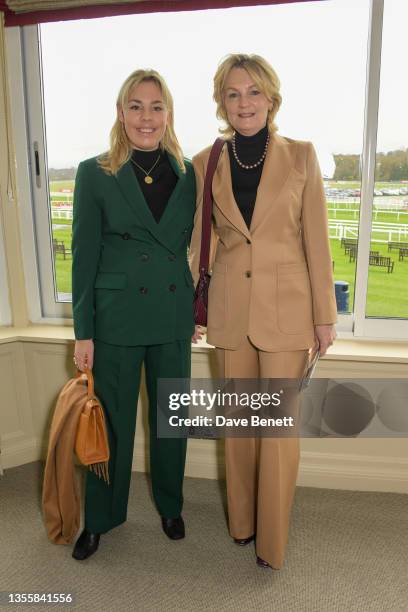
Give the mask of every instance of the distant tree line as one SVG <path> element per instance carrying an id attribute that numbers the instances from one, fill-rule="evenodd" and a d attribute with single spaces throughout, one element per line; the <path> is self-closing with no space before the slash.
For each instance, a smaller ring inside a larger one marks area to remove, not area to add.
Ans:
<path id="1" fill-rule="evenodd" d="M 375 178 L 377 182 L 384 181 L 395 181 L 408 180 L 408 149 L 402 150 L 391 151 L 387 153 L 378 153 L 376 159 L 376 173 Z M 335 165 L 335 170 L 333 180 L 341 180 L 358 181 L 360 178 L 360 155 L 340 155 L 334 155 Z M 54 181 L 57 180 L 74 180 L 78 168 L 74 167 L 61 169 L 49 168 L 49 179 Z"/>
<path id="2" fill-rule="evenodd" d="M 376 160 L 376 167 L 375 180 L 379 182 L 382 181 L 395 181 L 408 180 L 408 149 L 397 150 L 386 153 L 377 153 Z M 346 180 L 355 181 L 360 179 L 360 155 L 334 155 L 335 165 L 336 166 L 333 180 Z"/>
<path id="3" fill-rule="evenodd" d="M 48 172 L 49 180 L 53 181 L 62 180 L 72 180 L 75 178 L 77 169 L 76 167 L 71 167 L 69 168 L 59 169 L 49 168 Z"/>

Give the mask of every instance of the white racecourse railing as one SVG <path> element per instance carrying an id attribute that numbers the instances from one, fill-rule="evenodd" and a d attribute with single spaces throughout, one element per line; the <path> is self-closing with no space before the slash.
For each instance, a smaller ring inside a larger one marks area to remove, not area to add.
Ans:
<path id="1" fill-rule="evenodd" d="M 375 218 L 377 211 L 373 211 L 374 219 L 372 226 L 372 242 L 383 243 L 390 241 L 406 241 L 408 237 L 408 223 L 396 223 L 376 222 Z M 358 216 L 359 210 L 355 209 L 356 219 L 329 219 L 329 235 L 331 239 L 354 238 L 358 238 Z M 72 220 L 73 216 L 72 211 L 72 204 L 65 201 L 54 201 L 51 208 L 53 220 L 62 219 L 67 219 Z M 343 207 L 335 209 L 329 205 L 328 210 L 331 216 L 336 211 L 346 210 Z M 400 211 L 399 215 L 404 215 L 408 222 L 408 212 Z M 383 213 L 389 211 L 380 210 Z"/>
<path id="2" fill-rule="evenodd" d="M 73 210 L 72 205 L 68 206 L 69 205 L 63 205 L 65 206 L 60 206 L 56 207 L 52 206 L 51 211 L 52 219 L 71 219 L 72 221 L 73 215 Z"/>
<path id="3" fill-rule="evenodd" d="M 374 243 L 386 243 L 390 241 L 406 241 L 408 237 L 408 224 L 389 223 L 373 222 L 371 240 Z M 337 220 L 329 219 L 329 236 L 331 239 L 354 238 L 358 238 L 358 220 Z"/>
<path id="4" fill-rule="evenodd" d="M 403 211 L 399 210 L 387 209 L 388 210 L 373 208 L 373 220 L 376 221 L 379 214 L 384 215 L 391 214 L 397 217 L 398 221 L 400 220 L 408 222 L 408 211 Z M 359 219 L 359 214 L 360 212 L 359 208 L 349 208 L 328 206 L 328 211 L 331 217 L 335 219 L 337 218 L 337 214 L 341 215 L 342 213 L 346 212 L 353 215 L 353 219 Z"/>

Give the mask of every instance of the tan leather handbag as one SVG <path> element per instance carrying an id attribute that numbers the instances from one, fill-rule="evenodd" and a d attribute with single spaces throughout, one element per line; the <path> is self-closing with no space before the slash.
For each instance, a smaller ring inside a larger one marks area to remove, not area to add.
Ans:
<path id="1" fill-rule="evenodd" d="M 87 380 L 87 399 L 79 419 L 75 445 L 75 451 L 78 458 L 81 463 L 86 466 L 109 484 L 108 462 L 109 460 L 109 446 L 104 411 L 101 403 L 94 393 L 94 380 L 91 370 L 87 369 L 84 372 L 78 371 L 77 377 L 85 376 Z"/>

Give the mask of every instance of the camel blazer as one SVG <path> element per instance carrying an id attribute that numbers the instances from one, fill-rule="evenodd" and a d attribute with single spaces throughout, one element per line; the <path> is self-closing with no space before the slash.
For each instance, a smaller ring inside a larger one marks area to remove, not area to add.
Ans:
<path id="1" fill-rule="evenodd" d="M 306 349 L 314 344 L 314 325 L 336 323 L 337 315 L 328 232 L 328 218 L 322 178 L 314 148 L 310 142 L 297 141 L 274 134 L 271 138 L 259 185 L 250 230 L 246 225 L 233 195 L 228 146 L 223 148 L 213 180 L 214 205 L 210 257 L 211 280 L 209 294 L 207 341 L 215 346 L 226 349 L 237 349 L 247 336 L 259 349 L 272 352 Z M 194 226 L 190 248 L 190 264 L 195 284 L 199 275 L 203 184 L 211 146 L 193 158 L 197 189 L 197 203 Z"/>

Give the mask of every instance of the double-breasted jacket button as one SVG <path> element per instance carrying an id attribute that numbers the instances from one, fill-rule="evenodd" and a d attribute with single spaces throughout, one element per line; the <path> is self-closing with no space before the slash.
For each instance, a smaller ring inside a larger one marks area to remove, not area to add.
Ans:
<path id="1" fill-rule="evenodd" d="M 248 278 L 250 278 L 252 275 L 251 271 L 247 270 L 245 273 L 245 276 Z"/>
<path id="2" fill-rule="evenodd" d="M 176 260 L 176 256 L 173 254 L 169 255 L 168 256 L 168 260 L 170 261 L 174 261 Z"/>
<path id="3" fill-rule="evenodd" d="M 122 234 L 122 239 L 127 240 L 129 240 L 131 236 L 130 235 L 130 234 L 126 232 L 127 233 Z"/>
<path id="4" fill-rule="evenodd" d="M 140 287 L 139 291 L 140 291 L 141 294 L 147 294 L 148 290 L 146 287 Z"/>
<path id="5" fill-rule="evenodd" d="M 148 254 L 144 253 L 142 253 L 140 258 L 142 262 L 148 261 L 149 257 Z"/>
<path id="6" fill-rule="evenodd" d="M 175 284 L 171 284 L 170 286 L 169 284 L 169 290 L 173 292 L 177 291 L 176 290 L 176 286 Z"/>
<path id="7" fill-rule="evenodd" d="M 246 243 L 249 244 L 251 244 L 251 240 L 250 239 L 246 239 Z"/>

